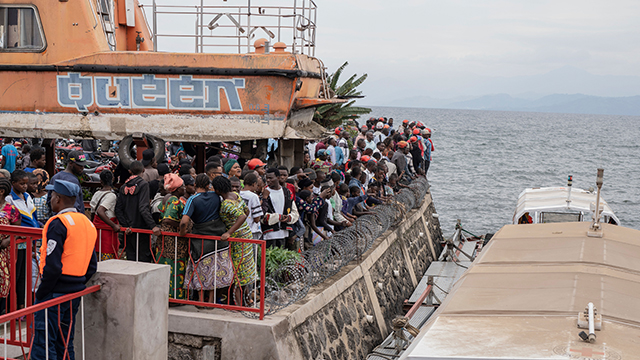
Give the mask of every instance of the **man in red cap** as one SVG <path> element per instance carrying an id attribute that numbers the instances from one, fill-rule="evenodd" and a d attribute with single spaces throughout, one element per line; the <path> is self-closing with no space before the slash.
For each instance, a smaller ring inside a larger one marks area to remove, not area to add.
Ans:
<path id="1" fill-rule="evenodd" d="M 412 133 L 414 137 L 416 137 L 418 141 L 416 143 L 417 147 L 419 147 L 420 151 L 420 157 L 421 159 L 424 158 L 424 149 L 425 147 L 423 141 L 424 141 L 422 137 L 421 136 L 420 137 L 421 133 L 420 129 L 416 128 L 414 128 Z"/>
<path id="2" fill-rule="evenodd" d="M 416 134 L 410 137 L 409 142 L 411 146 L 410 154 L 413 167 L 413 171 L 418 171 L 416 170 L 423 167 L 423 158 L 422 151 L 420 146 L 422 142 L 421 141 Z"/>
<path id="3" fill-rule="evenodd" d="M 266 171 L 264 167 L 266 164 L 259 159 L 258 158 L 254 158 L 247 162 L 247 166 L 250 170 L 254 170 L 258 173 L 260 177 L 264 176 Z"/>
<path id="4" fill-rule="evenodd" d="M 399 179 L 402 179 L 405 174 L 406 174 L 408 170 L 407 165 L 406 156 L 409 152 L 409 144 L 405 141 L 401 141 L 397 143 L 397 149 L 390 161 L 396 165 L 396 170 Z"/>
<path id="5" fill-rule="evenodd" d="M 398 129 L 398 133 L 403 134 L 404 134 L 406 128 L 408 128 L 409 120 L 405 119 L 404 121 L 403 119 L 402 125 L 400 125 Z"/>

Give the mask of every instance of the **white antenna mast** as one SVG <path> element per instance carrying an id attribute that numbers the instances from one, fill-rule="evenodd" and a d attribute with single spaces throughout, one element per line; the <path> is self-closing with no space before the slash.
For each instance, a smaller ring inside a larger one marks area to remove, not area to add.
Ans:
<path id="1" fill-rule="evenodd" d="M 602 210 L 600 208 L 600 194 L 603 183 L 603 175 L 604 169 L 598 167 L 597 172 L 597 177 L 596 181 L 597 191 L 595 210 L 593 217 L 593 221 L 589 231 L 586 233 L 590 237 L 603 237 L 603 232 L 600 223 L 600 214 Z"/>

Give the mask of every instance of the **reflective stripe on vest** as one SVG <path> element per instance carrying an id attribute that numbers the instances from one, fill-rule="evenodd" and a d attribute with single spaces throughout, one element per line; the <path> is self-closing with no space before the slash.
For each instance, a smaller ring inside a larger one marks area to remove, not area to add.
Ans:
<path id="1" fill-rule="evenodd" d="M 48 220 L 43 230 L 42 240 L 42 245 L 40 251 L 40 274 L 42 274 L 46 263 L 47 249 L 48 241 L 46 237 L 49 225 L 54 219 L 59 219 L 67 229 L 67 236 L 65 240 L 63 253 L 61 258 L 62 266 L 62 274 L 72 276 L 84 276 L 87 271 L 94 249 L 97 236 L 97 231 L 95 227 L 84 214 L 73 212 L 69 212 L 61 214 L 55 215 Z"/>

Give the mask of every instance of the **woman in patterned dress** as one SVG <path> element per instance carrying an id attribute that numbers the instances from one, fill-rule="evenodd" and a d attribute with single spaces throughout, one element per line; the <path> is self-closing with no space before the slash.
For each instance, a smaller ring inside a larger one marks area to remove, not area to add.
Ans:
<path id="1" fill-rule="evenodd" d="M 252 239 L 252 234 L 249 226 L 246 221 L 249 210 L 242 198 L 237 193 L 232 192 L 230 179 L 222 177 L 217 177 L 212 180 L 212 185 L 215 191 L 223 200 L 220 207 L 220 216 L 225 224 L 227 231 L 221 236 L 221 240 L 225 241 L 231 238 L 235 238 Z M 246 292 L 246 286 L 252 284 L 255 280 L 257 275 L 253 247 L 251 243 L 235 242 L 230 242 L 230 253 L 234 270 L 234 293 L 236 301 L 242 298 L 243 291 Z"/>
<path id="2" fill-rule="evenodd" d="M 183 287 L 188 256 L 188 238 L 165 235 L 158 239 L 156 243 L 156 257 L 158 264 L 171 265 L 170 292 L 169 297 L 176 299 L 187 299 L 186 291 Z M 158 208 L 161 213 L 161 231 L 176 233 L 179 231 L 179 224 L 183 214 L 183 210 L 186 203 L 186 199 L 184 199 L 185 189 L 183 180 L 176 174 L 165 174 L 164 181 L 164 187 L 167 192 Z"/>

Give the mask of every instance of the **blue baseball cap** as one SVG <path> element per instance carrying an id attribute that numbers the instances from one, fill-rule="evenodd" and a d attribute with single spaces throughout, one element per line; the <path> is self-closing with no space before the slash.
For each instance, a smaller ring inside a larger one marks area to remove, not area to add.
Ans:
<path id="1" fill-rule="evenodd" d="M 80 188 L 78 185 L 68 181 L 62 180 L 56 180 L 53 185 L 48 185 L 44 188 L 47 190 L 53 191 L 61 195 L 72 197 L 76 197 L 80 192 Z"/>

